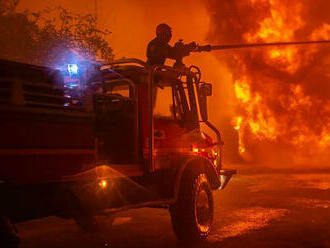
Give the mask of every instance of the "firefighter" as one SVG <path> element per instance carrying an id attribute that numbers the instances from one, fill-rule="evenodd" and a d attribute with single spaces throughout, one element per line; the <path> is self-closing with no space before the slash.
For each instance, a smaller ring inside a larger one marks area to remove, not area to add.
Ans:
<path id="1" fill-rule="evenodd" d="M 156 29 L 156 38 L 149 42 L 147 49 L 147 63 L 150 65 L 163 65 L 165 62 L 167 58 L 175 59 L 175 52 L 173 47 L 168 44 L 170 41 L 172 37 L 172 31 L 170 26 L 164 23 L 163 24 L 159 24 Z"/>
<path id="2" fill-rule="evenodd" d="M 178 60 L 184 56 L 188 56 L 190 51 L 194 49 L 197 46 L 195 42 L 185 45 L 181 42 L 179 42 L 173 47 L 168 44 L 172 37 L 172 30 L 170 26 L 164 23 L 157 25 L 156 32 L 156 38 L 149 42 L 147 49 L 147 63 L 150 65 L 164 65 L 167 58 Z"/>

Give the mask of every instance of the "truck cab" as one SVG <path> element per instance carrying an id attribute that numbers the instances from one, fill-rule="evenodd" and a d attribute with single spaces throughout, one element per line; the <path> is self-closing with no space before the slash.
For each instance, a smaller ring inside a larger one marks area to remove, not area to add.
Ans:
<path id="1" fill-rule="evenodd" d="M 222 169 L 222 149 L 223 143 L 219 131 L 208 121 L 207 110 L 207 98 L 212 95 L 212 85 L 201 81 L 201 72 L 196 66 L 180 69 L 164 66 L 149 66 L 139 59 L 124 59 L 96 66 L 97 70 L 84 79 L 84 87 L 81 87 L 76 101 L 71 101 L 65 87 L 65 79 L 60 77 L 58 72 L 44 68 L 2 61 L 8 68 L 0 77 L 1 90 L 8 93 L 5 99 L 1 99 L 0 110 L 4 120 L 0 129 L 3 136 L 0 151 L 0 192 L 7 200 L 7 204 L 1 207 L 1 214 L 15 223 L 26 220 L 52 215 L 67 218 L 74 218 L 81 227 L 86 228 L 93 223 L 93 216 L 100 214 L 107 214 L 129 208 L 146 207 L 164 207 L 169 209 L 175 233 L 182 240 L 204 240 L 210 231 L 213 215 L 213 205 L 212 190 L 224 189 L 235 171 Z M 21 77 L 17 74 L 31 75 L 32 71 L 40 76 Z M 6 72 L 20 70 L 18 74 Z"/>

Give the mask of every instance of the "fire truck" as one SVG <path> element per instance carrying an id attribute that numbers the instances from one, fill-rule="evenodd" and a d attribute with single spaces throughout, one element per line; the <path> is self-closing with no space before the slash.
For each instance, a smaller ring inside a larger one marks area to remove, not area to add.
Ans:
<path id="1" fill-rule="evenodd" d="M 139 59 L 121 59 L 110 63 L 97 65 L 82 87 L 77 87 L 65 78 L 61 71 L 53 69 L 4 60 L 0 60 L 0 194 L 1 198 L 0 213 L 1 218 L 0 233 L 15 234 L 15 223 L 48 216 L 56 216 L 64 218 L 74 218 L 79 226 L 87 230 L 92 229 L 95 224 L 94 217 L 132 208 L 151 207 L 168 208 L 171 216 L 174 232 L 180 240 L 200 241 L 205 239 L 210 231 L 214 211 L 212 190 L 224 189 L 235 171 L 222 168 L 222 149 L 223 143 L 219 130 L 208 121 L 207 100 L 212 94 L 212 84 L 201 81 L 201 73 L 198 67 L 194 66 L 177 69 L 166 66 L 149 66 Z M 70 74 L 78 73 L 78 65 L 68 65 Z M 77 91 L 75 96 L 73 90 Z"/>
<path id="2" fill-rule="evenodd" d="M 9 240 L 14 247 L 18 242 L 14 224 L 24 221 L 49 216 L 75 219 L 79 226 L 87 230 L 95 229 L 95 215 L 111 213 L 132 208 L 153 207 L 168 208 L 171 216 L 174 232 L 181 241 L 203 241 L 208 235 L 211 228 L 214 207 L 213 203 L 212 190 L 224 189 L 235 171 L 222 168 L 222 147 L 224 143 L 217 128 L 208 121 L 207 100 L 212 94 L 212 84 L 201 81 L 201 72 L 197 66 L 186 67 L 181 60 L 191 52 L 259 47 L 318 44 L 329 44 L 330 40 L 308 41 L 196 46 L 192 49 L 179 41 L 175 46 L 181 49 L 176 60 L 175 67 L 161 66 L 150 66 L 138 59 L 123 59 L 107 63 L 96 63 L 84 70 L 86 77 L 79 76 L 79 66 L 75 64 L 67 65 L 67 75 L 58 70 L 3 60 L 0 60 L 0 195 L 2 200 L 0 206 L 0 240 Z"/>

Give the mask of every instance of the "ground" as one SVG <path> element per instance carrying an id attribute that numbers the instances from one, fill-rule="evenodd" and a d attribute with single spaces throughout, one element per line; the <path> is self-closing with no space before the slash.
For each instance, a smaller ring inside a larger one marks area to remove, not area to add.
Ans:
<path id="1" fill-rule="evenodd" d="M 325 172 L 273 171 L 264 172 L 243 170 L 239 174 L 235 175 L 225 190 L 214 192 L 215 202 L 215 215 L 213 229 L 207 241 L 203 244 L 188 245 L 190 247 L 224 248 L 233 247 L 297 248 L 301 247 L 316 248 L 330 248 L 330 173 Z M 177 242 L 172 230 L 169 213 L 164 209 L 156 209 L 144 208 L 117 213 L 111 226 L 112 217 L 107 216 L 97 217 L 102 230 L 97 233 L 86 233 L 80 230 L 73 221 L 53 217 L 22 223 L 17 226 L 21 237 L 21 248 L 70 248 L 77 247 L 82 248 L 125 247 L 164 248 L 188 247 Z"/>

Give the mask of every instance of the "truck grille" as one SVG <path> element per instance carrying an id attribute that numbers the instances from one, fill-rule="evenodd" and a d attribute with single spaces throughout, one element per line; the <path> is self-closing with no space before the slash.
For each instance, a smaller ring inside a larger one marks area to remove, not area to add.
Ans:
<path id="1" fill-rule="evenodd" d="M 53 107 L 63 108 L 66 101 L 64 94 L 62 89 L 54 88 L 54 86 L 48 83 L 34 83 L 20 80 L 16 79 L 0 79 L 0 104 L 26 105 L 27 106 Z"/>

